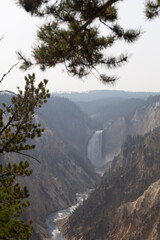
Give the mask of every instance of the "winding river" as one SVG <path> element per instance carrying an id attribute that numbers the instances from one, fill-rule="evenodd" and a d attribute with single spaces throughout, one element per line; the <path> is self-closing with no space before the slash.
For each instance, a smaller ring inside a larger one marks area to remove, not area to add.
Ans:
<path id="1" fill-rule="evenodd" d="M 77 204 L 74 205 L 66 209 L 53 213 L 48 216 L 46 220 L 46 224 L 48 228 L 48 230 L 50 237 L 51 240 L 65 240 L 61 233 L 56 225 L 56 221 L 57 222 L 71 215 L 71 214 L 79 205 L 83 203 L 83 201 L 87 199 L 91 191 L 89 191 L 82 193 L 78 193 L 76 194 Z M 104 171 L 102 168 L 104 163 L 103 164 L 102 153 L 102 134 L 103 130 L 98 130 L 100 131 L 95 131 L 88 144 L 88 157 L 92 164 L 94 165 L 96 172 L 100 174 L 101 175 L 103 175 Z"/>
<path id="2" fill-rule="evenodd" d="M 49 235 L 51 240 L 65 240 L 61 233 L 56 225 L 56 221 L 57 222 L 71 215 L 76 208 L 81 204 L 83 203 L 83 201 L 87 199 L 91 191 L 89 189 L 89 191 L 81 193 L 78 193 L 76 194 L 77 204 L 74 205 L 66 209 L 64 209 L 60 211 L 53 213 L 48 216 L 46 220 L 46 224 L 48 228 Z"/>

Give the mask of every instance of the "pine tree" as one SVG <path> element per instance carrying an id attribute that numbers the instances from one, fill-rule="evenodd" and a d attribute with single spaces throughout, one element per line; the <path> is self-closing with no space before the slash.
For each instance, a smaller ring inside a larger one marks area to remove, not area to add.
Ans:
<path id="1" fill-rule="evenodd" d="M 35 78 L 35 74 L 25 77 L 25 89 L 23 93 L 18 87 L 18 94 L 13 94 L 12 92 L 11 102 L 8 106 L 5 102 L 0 109 L 0 239 L 6 240 L 11 239 L 30 239 L 32 232 L 32 222 L 27 223 L 20 219 L 21 214 L 24 210 L 24 209 L 30 205 L 29 201 L 26 199 L 29 195 L 29 193 L 26 186 L 22 187 L 20 185 L 17 181 L 17 177 L 28 176 L 33 172 L 29 167 L 29 163 L 27 161 L 18 163 L 8 162 L 4 161 L 4 157 L 7 153 L 11 153 L 23 155 L 23 156 L 33 158 L 33 157 L 25 153 L 27 152 L 25 151 L 35 148 L 35 145 L 30 141 L 36 137 L 40 137 L 44 130 L 39 124 L 37 125 L 34 120 L 35 109 L 41 107 L 47 100 L 49 93 L 46 89 L 47 80 L 40 82 L 37 88 L 34 86 Z M 0 82 L 2 82 L 6 74 L 5 73 Z"/>
<path id="2" fill-rule="evenodd" d="M 101 65 L 110 68 L 114 68 L 120 66 L 128 60 L 127 54 L 122 54 L 118 57 L 107 55 L 107 50 L 115 44 L 118 40 L 131 43 L 138 39 L 140 35 L 140 30 L 134 30 L 132 29 L 126 30 L 121 27 L 118 22 L 118 9 L 117 4 L 121 0 L 110 0 L 106 1 L 100 0 L 63 0 L 59 1 L 43 0 L 38 0 L 34 1 L 30 0 L 19 0 L 18 3 L 28 12 L 43 19 L 45 23 L 40 27 L 37 33 L 38 42 L 33 49 L 32 56 L 33 54 L 34 63 L 30 59 L 26 59 L 22 53 L 19 53 L 19 58 L 23 61 L 22 68 L 26 69 L 34 64 L 39 64 L 42 70 L 44 70 L 48 67 L 53 67 L 60 63 L 64 63 L 67 70 L 71 75 L 81 78 L 91 73 L 98 73 L 98 78 L 105 83 L 113 83 L 117 78 L 114 76 L 109 76 L 98 72 L 97 67 Z M 46 17 L 49 19 L 47 22 Z"/>
<path id="3" fill-rule="evenodd" d="M 155 0 L 151 1 L 149 0 L 146 5 L 145 12 L 147 19 L 152 19 L 160 15 L 160 0 Z"/>

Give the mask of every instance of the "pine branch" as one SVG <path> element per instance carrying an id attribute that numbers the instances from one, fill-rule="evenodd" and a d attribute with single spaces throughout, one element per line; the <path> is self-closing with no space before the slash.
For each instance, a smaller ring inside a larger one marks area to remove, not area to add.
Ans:
<path id="1" fill-rule="evenodd" d="M 108 84 L 112 85 L 116 84 L 114 83 L 119 79 L 115 76 L 108 76 L 104 74 L 101 74 L 100 76 L 100 80 L 101 82 L 102 80 L 103 84 L 107 84 L 108 86 Z"/>
<path id="2" fill-rule="evenodd" d="M 72 43 L 73 40 L 78 33 L 81 32 L 87 28 L 87 26 L 91 24 L 95 19 L 99 17 L 105 12 L 107 8 L 111 6 L 113 4 L 119 1 L 120 0 L 108 0 L 104 5 L 100 7 L 92 17 L 87 21 L 86 22 L 86 23 L 81 26 L 71 37 L 70 42 Z"/>
<path id="3" fill-rule="evenodd" d="M 9 127 L 13 120 L 15 116 L 15 114 L 14 114 L 3 128 L 0 132 L 1 135 L 8 127 Z"/>
<path id="4" fill-rule="evenodd" d="M 148 1 L 146 5 L 145 12 L 145 16 L 146 14 L 147 19 L 151 20 L 156 17 L 160 14 L 160 0 L 156 0 L 154 1 Z"/>
<path id="5" fill-rule="evenodd" d="M 103 61 L 102 60 L 102 64 L 105 64 L 108 68 L 112 68 L 121 67 L 124 63 L 128 61 L 128 55 L 121 54 L 119 57 L 109 57 Z"/>
<path id="6" fill-rule="evenodd" d="M 12 152 L 25 156 L 35 160 L 39 163 L 41 163 L 38 159 L 28 154 L 23 153 L 15 150 L 12 151 Z"/>

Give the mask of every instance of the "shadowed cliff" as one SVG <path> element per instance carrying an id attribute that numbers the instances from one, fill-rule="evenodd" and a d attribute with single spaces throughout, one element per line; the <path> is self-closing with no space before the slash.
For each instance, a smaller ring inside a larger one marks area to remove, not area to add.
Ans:
<path id="1" fill-rule="evenodd" d="M 123 146 L 119 155 L 115 157 L 110 168 L 108 170 L 103 178 L 101 183 L 97 189 L 93 192 L 87 201 L 85 201 L 83 205 L 77 209 L 62 228 L 67 239 L 84 240 L 92 239 L 103 240 L 126 240 L 135 239 L 133 240 L 143 239 L 148 240 L 153 239 L 157 240 L 160 239 L 160 223 L 159 212 L 160 200 L 159 195 L 160 188 L 159 184 L 160 174 L 160 129 L 157 129 L 152 132 L 147 134 L 143 137 L 139 136 L 135 137 L 129 137 Z"/>

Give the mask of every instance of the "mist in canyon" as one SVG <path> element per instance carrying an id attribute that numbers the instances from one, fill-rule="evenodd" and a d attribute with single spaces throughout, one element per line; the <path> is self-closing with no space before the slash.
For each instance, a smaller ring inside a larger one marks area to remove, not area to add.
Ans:
<path id="1" fill-rule="evenodd" d="M 133 201 L 138 203 L 145 191 L 151 192 L 150 185 L 159 180 L 159 161 L 160 157 L 155 141 L 159 142 L 160 112 L 160 95 L 152 93 L 133 93 L 117 91 L 94 91 L 86 94 L 82 93 L 60 94 L 53 95 L 45 106 L 36 112 L 36 121 L 40 123 L 45 127 L 45 131 L 43 135 L 40 139 L 36 139 L 36 149 L 30 153 L 40 160 L 41 164 L 30 160 L 30 166 L 34 170 L 29 180 L 26 178 L 20 180 L 20 183 L 25 185 L 29 188 L 31 207 L 27 209 L 24 215 L 25 219 L 33 218 L 34 228 L 32 239 L 36 240 L 53 239 L 51 240 L 73 239 L 78 240 L 82 234 L 83 240 L 102 239 L 119 240 L 119 233 L 113 237 L 109 237 L 110 232 L 105 232 L 107 228 L 102 220 L 104 216 L 108 222 L 108 216 L 104 213 L 108 212 L 112 216 L 109 209 L 113 207 L 114 211 L 119 213 L 122 208 L 122 199 L 128 206 L 128 201 Z M 148 184 L 141 184 L 141 188 L 138 190 L 137 180 L 133 178 L 137 170 L 140 174 L 142 166 L 147 166 L 143 168 L 144 176 L 139 175 L 137 175 L 137 179 Z M 141 157 L 144 161 L 142 164 L 139 160 L 138 144 L 143 145 L 144 140 L 144 151 Z M 124 185 L 125 181 L 120 184 L 121 176 L 126 176 L 127 181 L 134 184 L 131 189 Z M 59 229 L 56 224 L 57 220 L 68 217 L 64 226 Z M 9 95 L 1 95 L 1 100 L 9 101 Z M 155 211 L 150 212 L 146 209 L 149 204 L 145 206 L 147 214 L 152 214 L 154 219 L 158 222 L 154 217 Z M 137 165 L 132 164 L 132 155 L 135 155 Z M 152 199 L 153 208 L 157 206 L 158 200 Z M 16 156 L 12 154 L 12 161 L 19 161 Z M 110 182 L 111 192 L 107 193 L 103 189 L 108 189 Z M 133 221 L 132 212 L 128 213 L 128 217 Z M 128 195 L 123 195 L 124 188 L 128 190 Z M 141 209 L 137 210 L 142 217 L 144 213 Z M 141 227 L 136 234 L 142 234 L 143 230 Z M 108 202 L 108 198 L 112 199 L 113 206 Z M 134 197 L 129 194 L 135 189 Z M 96 206 L 103 209 L 103 213 L 96 208 Z M 143 140 L 134 137 L 141 135 Z M 149 154 L 152 155 L 152 161 L 148 158 Z M 88 199 L 85 194 L 90 192 Z M 124 145 L 127 139 L 129 145 Z M 92 215 L 93 214 L 99 218 L 95 219 Z M 101 230 L 102 236 L 97 235 Z M 147 202 L 147 193 L 144 196 Z M 10 161 L 9 157 L 4 160 Z M 155 229 L 155 236 L 158 234 Z M 102 214 L 97 215 L 97 211 Z M 159 226 L 154 223 L 154 227 Z M 145 176 L 149 176 L 143 180 Z M 82 232 L 78 231 L 82 228 Z"/>

